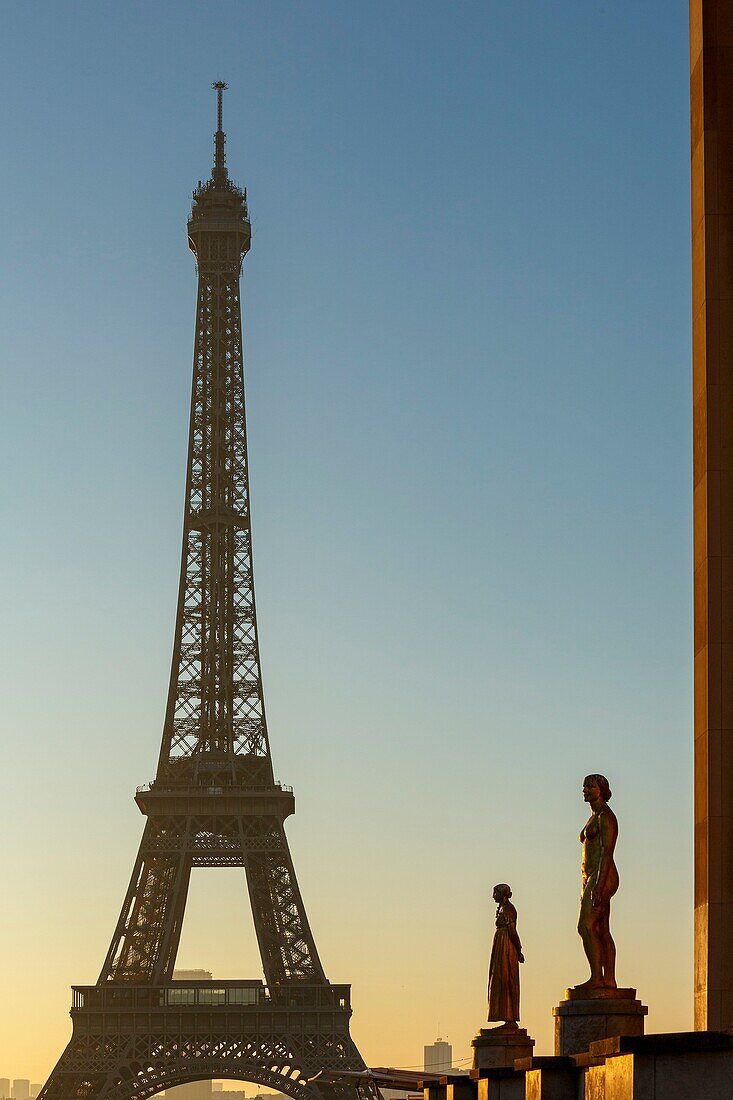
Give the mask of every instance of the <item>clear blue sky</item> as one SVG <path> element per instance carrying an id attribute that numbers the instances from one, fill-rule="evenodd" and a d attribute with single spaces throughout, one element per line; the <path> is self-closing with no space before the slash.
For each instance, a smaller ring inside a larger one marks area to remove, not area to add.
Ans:
<path id="1" fill-rule="evenodd" d="M 254 238 L 243 281 L 246 370 L 261 646 L 276 773 L 295 786 L 298 811 L 288 830 L 311 922 L 329 977 L 353 983 L 354 1035 L 372 1064 L 415 1065 L 441 1028 L 461 1059 L 483 1018 L 493 882 L 513 884 L 525 950 L 523 1021 L 547 1052 L 553 1003 L 587 972 L 576 930 L 582 775 L 594 769 L 609 774 L 622 833 L 617 856 L 623 885 L 613 907 L 621 983 L 638 985 L 654 1031 L 691 1025 L 691 508 L 687 12 L 685 2 L 348 3 L 29 3 L 3 7 L 2 125 L 3 541 L 4 850 L 0 977 L 8 1019 L 0 1027 L 0 1075 L 43 1077 L 68 1037 L 68 985 L 97 979 L 143 827 L 131 793 L 154 774 L 168 674 L 178 571 L 196 278 L 184 231 L 192 187 L 210 171 L 216 78 L 229 81 L 224 113 L 231 175 L 249 189 Z M 195 884 L 179 962 L 234 976 L 258 974 L 242 878 L 224 873 Z"/>

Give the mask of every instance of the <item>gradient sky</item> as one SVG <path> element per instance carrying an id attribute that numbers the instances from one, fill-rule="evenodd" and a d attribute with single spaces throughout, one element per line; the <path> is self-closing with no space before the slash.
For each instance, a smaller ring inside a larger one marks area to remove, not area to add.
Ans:
<path id="1" fill-rule="evenodd" d="M 620 825 L 620 891 L 612 906 L 621 984 L 637 985 L 653 1031 L 691 1027 L 692 937 L 691 505 L 687 11 L 685 0 L 417 2 L 59 2 L 4 5 L 2 164 L 3 502 L 3 852 L 0 873 L 0 1076 L 45 1078 L 69 1036 L 69 986 L 97 980 L 144 825 L 131 796 L 155 771 L 167 685 L 178 576 L 196 277 L 184 230 L 193 186 L 210 171 L 215 106 L 210 81 L 225 78 L 229 171 L 249 192 L 254 234 L 243 289 L 255 559 L 264 678 L 276 775 L 295 786 L 298 813 L 287 828 L 308 913 L 329 978 L 353 984 L 353 1034 L 369 1064 L 420 1065 L 423 1045 L 447 1034 L 460 1061 L 485 1017 L 485 977 L 493 926 L 492 883 L 511 882 L 525 951 L 522 1018 L 543 1054 L 551 1049 L 551 1006 L 587 973 L 576 924 L 583 774 L 607 773 Z M 260 975 L 242 872 L 196 873 L 178 963 L 231 977 Z"/>

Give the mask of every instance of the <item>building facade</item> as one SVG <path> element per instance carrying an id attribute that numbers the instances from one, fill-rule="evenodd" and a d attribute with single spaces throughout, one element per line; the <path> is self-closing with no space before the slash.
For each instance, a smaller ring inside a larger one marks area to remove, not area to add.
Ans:
<path id="1" fill-rule="evenodd" d="M 451 1072 L 452 1068 L 452 1045 L 447 1041 L 439 1037 L 433 1044 L 424 1046 L 424 1063 L 423 1067 L 426 1072 L 438 1074 L 445 1074 Z"/>

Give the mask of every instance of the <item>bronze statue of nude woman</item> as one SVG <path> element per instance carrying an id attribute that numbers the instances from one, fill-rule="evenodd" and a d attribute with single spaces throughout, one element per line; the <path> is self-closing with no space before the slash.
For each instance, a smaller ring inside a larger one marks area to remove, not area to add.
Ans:
<path id="1" fill-rule="evenodd" d="M 619 878 L 613 855 L 618 835 L 618 823 L 615 815 L 608 805 L 611 798 L 611 790 L 607 779 L 601 774 L 590 774 L 583 781 L 583 796 L 593 812 L 580 833 L 582 848 L 582 886 L 578 927 L 591 972 L 588 980 L 575 988 L 576 993 L 616 989 L 615 965 L 616 949 L 609 927 L 611 899 L 618 890 Z"/>

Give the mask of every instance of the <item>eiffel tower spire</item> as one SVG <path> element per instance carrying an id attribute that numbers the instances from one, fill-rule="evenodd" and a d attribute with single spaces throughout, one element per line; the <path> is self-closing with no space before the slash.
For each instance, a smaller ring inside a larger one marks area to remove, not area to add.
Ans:
<path id="1" fill-rule="evenodd" d="M 212 177 L 217 184 L 225 183 L 227 177 L 227 170 L 225 164 L 225 135 L 223 129 L 223 93 L 228 87 L 225 81 L 216 81 L 211 85 L 217 92 L 217 130 L 215 134 L 215 151 Z"/>
<path id="2" fill-rule="evenodd" d="M 302 1098 L 335 1100 L 339 1089 L 308 1082 L 321 1069 L 359 1070 L 365 1065 L 349 1033 L 349 987 L 330 985 L 323 971 L 297 883 L 283 823 L 296 810 L 292 791 L 274 781 L 262 688 L 253 578 L 239 279 L 251 238 L 246 193 L 230 181 L 225 165 L 221 98 L 226 85 L 218 80 L 214 167 L 211 178 L 195 190 L 187 237 L 197 262 L 198 284 L 181 568 L 169 690 L 156 778 L 135 795 L 147 823 L 116 927 L 96 987 L 74 987 L 74 1035 L 40 1096 L 48 1100 L 143 1100 L 169 1085 L 206 1076 L 244 1078 Z M 266 985 L 259 980 L 175 983 L 173 976 L 192 868 L 243 866 Z"/>

